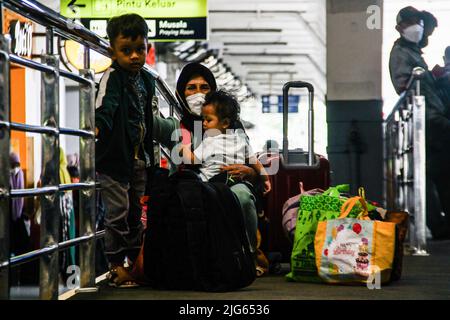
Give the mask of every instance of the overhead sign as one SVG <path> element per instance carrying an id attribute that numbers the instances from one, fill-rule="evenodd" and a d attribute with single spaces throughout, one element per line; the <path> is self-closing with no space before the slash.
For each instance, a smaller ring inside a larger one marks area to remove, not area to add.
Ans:
<path id="1" fill-rule="evenodd" d="M 262 95 L 262 113 L 283 113 L 283 95 Z M 288 95 L 288 113 L 298 113 L 298 106 L 300 102 L 300 95 Z"/>
<path id="2" fill-rule="evenodd" d="M 17 55 L 24 57 L 31 57 L 32 53 L 32 44 L 33 26 L 31 22 L 21 22 L 17 20 L 12 20 L 10 26 L 10 33 L 12 41 L 11 42 L 11 52 Z"/>
<path id="3" fill-rule="evenodd" d="M 106 35 L 106 26 L 109 18 L 127 13 L 136 13 L 145 18 L 149 27 L 149 41 L 156 41 L 202 40 L 207 40 L 207 0 L 118 0 L 114 1 L 108 0 L 61 0 L 61 14 L 68 18 L 80 19 L 83 25 L 87 28 L 97 33 Z"/>
<path id="4" fill-rule="evenodd" d="M 11 52 L 19 56 L 27 58 L 31 58 L 32 54 L 33 44 L 33 25 L 32 21 L 27 19 L 8 9 L 4 9 L 3 14 L 3 24 L 2 29 L 4 34 L 9 34 L 11 38 Z"/>

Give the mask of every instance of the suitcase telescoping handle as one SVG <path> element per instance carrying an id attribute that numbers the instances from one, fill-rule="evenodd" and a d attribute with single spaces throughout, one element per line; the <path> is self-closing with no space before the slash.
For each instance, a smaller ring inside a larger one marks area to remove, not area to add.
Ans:
<path id="1" fill-rule="evenodd" d="M 313 108 L 314 88 L 312 84 L 307 82 L 301 81 L 291 81 L 284 84 L 283 89 L 283 158 L 285 163 L 284 165 L 289 168 L 313 167 L 317 167 L 319 163 L 315 156 L 314 151 L 314 127 Z M 307 88 L 308 90 L 309 105 L 308 112 L 308 158 L 307 165 L 303 164 L 289 163 L 288 135 L 288 94 L 290 88 Z"/>

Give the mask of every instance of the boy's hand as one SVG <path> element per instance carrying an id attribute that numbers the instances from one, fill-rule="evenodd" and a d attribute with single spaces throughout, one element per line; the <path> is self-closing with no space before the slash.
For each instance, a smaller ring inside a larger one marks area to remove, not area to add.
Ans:
<path id="1" fill-rule="evenodd" d="M 181 151 L 183 155 L 185 154 L 187 155 L 191 153 L 191 144 L 182 144 L 181 147 Z"/>

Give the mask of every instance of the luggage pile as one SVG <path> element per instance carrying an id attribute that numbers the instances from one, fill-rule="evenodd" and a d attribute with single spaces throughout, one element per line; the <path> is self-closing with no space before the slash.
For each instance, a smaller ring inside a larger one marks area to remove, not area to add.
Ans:
<path id="1" fill-rule="evenodd" d="M 292 199 L 288 200 L 285 205 L 286 209 L 283 213 L 283 220 L 292 221 L 292 207 L 298 204 L 295 228 L 290 223 L 282 224 L 287 236 L 294 232 L 291 260 L 291 272 L 286 275 L 287 281 L 312 282 L 321 282 L 347 284 L 365 284 L 377 281 L 382 284 L 400 279 L 402 266 L 403 244 L 406 235 L 408 216 L 407 212 L 389 212 L 373 204 L 365 199 L 364 190 L 360 188 L 358 197 L 348 197 L 348 185 L 340 185 L 328 189 L 321 193 L 317 190 L 300 194 L 297 202 L 293 203 Z M 285 218 L 288 214 L 290 219 Z"/>

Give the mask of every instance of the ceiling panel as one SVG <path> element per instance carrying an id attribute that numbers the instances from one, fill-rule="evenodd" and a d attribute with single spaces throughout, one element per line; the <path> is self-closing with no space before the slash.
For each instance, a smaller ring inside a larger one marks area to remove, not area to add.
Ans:
<path id="1" fill-rule="evenodd" d="M 283 83 L 290 80 L 301 80 L 314 82 L 319 94 L 325 94 L 326 90 L 325 13 L 325 0 L 282 0 L 278 1 L 264 0 L 209 0 L 209 25 L 210 31 L 208 45 L 218 51 L 218 57 L 231 68 L 234 74 L 251 88 L 256 95 L 275 93 L 270 91 L 281 90 Z"/>
<path id="2" fill-rule="evenodd" d="M 326 88 L 326 62 L 325 23 L 326 13 L 324 0 L 208 0 L 208 26 L 209 30 L 208 41 L 200 42 L 190 41 L 173 45 L 172 49 L 179 58 L 187 62 L 192 61 L 202 62 L 212 69 L 219 82 L 227 88 L 235 89 L 244 84 L 248 86 L 248 92 L 243 94 L 247 89 L 238 90 L 241 94 L 240 99 L 245 99 L 250 96 L 258 96 L 266 94 L 281 94 L 281 89 L 284 83 L 290 80 L 300 80 L 312 82 L 316 88 L 317 95 L 325 96 Z"/>

